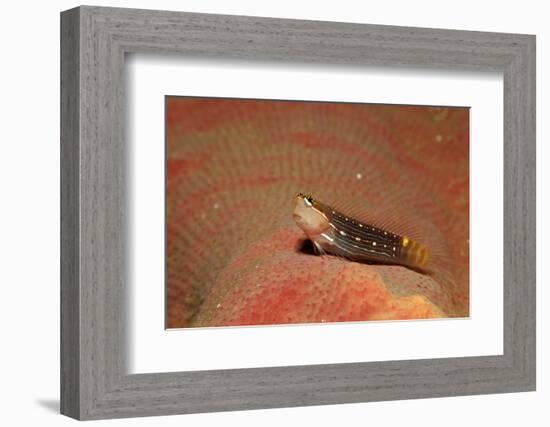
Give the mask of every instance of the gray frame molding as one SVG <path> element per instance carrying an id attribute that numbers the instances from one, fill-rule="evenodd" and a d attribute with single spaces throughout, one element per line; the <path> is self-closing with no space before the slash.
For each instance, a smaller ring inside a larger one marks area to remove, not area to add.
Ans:
<path id="1" fill-rule="evenodd" d="M 79 419 L 95 419 L 296 406 L 524 391 L 535 390 L 535 36 L 524 35 L 262 18 L 82 6 L 61 13 L 61 413 Z M 125 368 L 125 290 L 126 266 L 124 98 L 124 54 L 137 52 L 164 53 L 221 58 L 236 58 L 336 64 L 409 66 L 456 70 L 487 70 L 504 72 L 504 355 L 492 356 L 377 362 L 127 375 Z"/>

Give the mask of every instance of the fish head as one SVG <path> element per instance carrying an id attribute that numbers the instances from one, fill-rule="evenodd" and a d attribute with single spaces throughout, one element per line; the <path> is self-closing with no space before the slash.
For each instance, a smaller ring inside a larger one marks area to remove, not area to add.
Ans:
<path id="1" fill-rule="evenodd" d="M 318 205 L 311 196 L 299 192 L 294 199 L 294 208 L 293 217 L 298 227 L 303 230 L 308 237 L 314 237 L 319 235 L 326 231 L 330 227 L 328 218 L 326 216 L 320 209 Z"/>

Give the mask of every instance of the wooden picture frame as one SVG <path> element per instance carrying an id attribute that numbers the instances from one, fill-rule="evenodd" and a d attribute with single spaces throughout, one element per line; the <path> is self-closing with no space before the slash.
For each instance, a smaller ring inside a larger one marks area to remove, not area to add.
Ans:
<path id="1" fill-rule="evenodd" d="M 509 34 L 217 15 L 82 6 L 61 13 L 61 413 L 81 420 L 358 402 L 525 391 L 535 390 L 535 36 Z M 432 359 L 128 375 L 126 369 L 125 279 L 127 270 L 125 210 L 126 173 L 124 110 L 124 62 L 126 53 L 157 53 L 223 58 L 236 58 L 353 65 L 382 65 L 396 67 L 422 67 L 453 70 L 485 70 L 503 72 L 504 86 L 504 331 L 502 355 Z"/>

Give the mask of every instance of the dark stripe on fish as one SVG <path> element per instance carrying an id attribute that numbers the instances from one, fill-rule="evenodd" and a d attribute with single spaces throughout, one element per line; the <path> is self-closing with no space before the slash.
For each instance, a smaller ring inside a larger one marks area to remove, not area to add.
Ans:
<path id="1" fill-rule="evenodd" d="M 345 233 L 354 237 L 358 237 L 362 240 L 366 240 L 370 242 L 376 242 L 377 245 L 393 245 L 400 244 L 401 238 L 400 236 L 372 226 L 368 224 L 362 223 L 351 219 L 345 220 L 346 217 L 342 217 L 337 214 L 332 214 L 329 217 L 329 222 L 338 230 L 344 231 Z"/>
<path id="2" fill-rule="evenodd" d="M 395 246 L 396 250 L 394 253 L 392 248 L 381 248 L 353 240 L 350 239 L 346 236 L 337 235 L 334 239 L 334 245 L 338 248 L 343 251 L 342 255 L 352 258 L 364 258 L 371 259 L 375 258 L 381 260 L 386 260 L 396 259 L 398 256 L 398 247 Z"/>

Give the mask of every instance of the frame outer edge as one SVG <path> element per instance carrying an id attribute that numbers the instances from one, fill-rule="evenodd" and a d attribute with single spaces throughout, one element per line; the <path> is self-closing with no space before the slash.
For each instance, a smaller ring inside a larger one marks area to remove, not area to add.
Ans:
<path id="1" fill-rule="evenodd" d="M 61 363 L 61 413 L 80 419 L 94 419 L 328 404 L 533 390 L 535 382 L 534 206 L 535 114 L 535 58 L 534 37 L 510 34 L 468 33 L 472 43 L 487 50 L 496 42 L 498 53 L 483 61 L 480 69 L 506 69 L 505 89 L 510 95 L 505 103 L 505 144 L 505 182 L 510 211 L 504 224 L 510 224 L 514 239 L 505 259 L 505 271 L 513 276 L 505 290 L 505 328 L 514 329 L 504 336 L 505 357 L 457 359 L 449 372 L 447 361 L 435 360 L 441 369 L 447 366 L 447 380 L 458 379 L 457 384 L 439 384 L 436 391 L 427 383 L 434 374 L 431 361 L 404 361 L 397 366 L 384 361 L 376 374 L 361 364 L 354 368 L 358 375 L 346 369 L 347 379 L 342 377 L 342 367 L 312 366 L 257 370 L 174 373 L 170 376 L 158 374 L 132 375 L 126 378 L 119 377 L 124 364 L 117 338 L 122 332 L 116 299 L 123 296 L 114 272 L 122 265 L 112 264 L 107 272 L 95 268 L 94 262 L 105 261 L 104 255 L 120 253 L 123 247 L 101 246 L 111 241 L 124 213 L 118 210 L 114 219 L 104 216 L 118 206 L 113 199 L 93 196 L 113 181 L 123 182 L 124 174 L 113 173 L 113 165 L 122 158 L 121 147 L 112 147 L 123 133 L 116 123 L 104 128 L 97 123 L 111 123 L 109 114 L 124 111 L 108 89 L 121 90 L 120 68 L 113 69 L 122 50 L 109 51 L 118 35 L 142 37 L 136 47 L 142 48 L 148 37 L 157 36 L 150 29 L 156 18 L 162 17 L 169 31 L 162 27 L 161 35 L 171 41 L 189 21 L 209 35 L 204 19 L 212 26 L 222 19 L 224 25 L 257 21 L 272 27 L 278 21 L 288 24 L 291 20 L 122 9 L 84 6 L 62 13 L 61 122 L 61 204 L 62 257 L 61 312 L 62 316 Z M 468 52 L 460 52 L 447 65 L 457 63 L 477 69 Z M 187 50 L 179 47 L 163 49 L 162 41 L 146 48 L 173 53 Z M 406 371 L 420 365 L 428 367 L 423 380 L 419 372 L 409 379 Z M 459 43 L 464 32 L 456 31 L 445 43 Z M 424 64 L 439 52 L 429 50 L 418 62 Z M 317 370 L 322 370 L 323 384 L 314 381 Z M 427 30 L 401 27 L 413 35 Z M 434 30 L 432 35 L 451 34 L 450 30 Z M 288 58 L 297 53 L 290 50 L 279 54 Z M 402 375 L 407 384 L 394 384 Z M 105 289 L 106 283 L 116 284 L 115 289 Z M 398 31 L 400 27 L 388 27 L 387 31 Z M 389 63 L 396 62 L 395 56 L 390 55 Z M 270 389 L 280 386 L 279 394 Z M 282 374 L 284 387 L 277 379 Z M 118 25 L 130 25 L 124 31 Z M 462 372 L 468 365 L 471 373 Z"/>
<path id="2" fill-rule="evenodd" d="M 511 368 L 509 376 L 518 391 L 532 391 L 536 389 L 536 273 L 535 269 L 536 245 L 536 230 L 535 169 L 536 165 L 535 148 L 536 129 L 535 116 L 536 89 L 535 80 L 535 36 L 522 36 L 523 43 L 504 72 L 504 137 L 505 141 L 504 166 L 504 229 L 509 231 L 504 236 L 504 260 L 504 353 L 510 361 Z"/>
<path id="3" fill-rule="evenodd" d="M 60 158 L 61 170 L 60 179 L 61 193 L 60 220 L 61 240 L 60 244 L 61 252 L 60 274 L 61 280 L 60 307 L 61 314 L 60 361 L 60 412 L 65 415 L 79 419 L 81 414 L 80 359 L 80 289 L 79 236 L 80 220 L 79 215 L 80 141 L 80 12 L 77 8 L 60 13 L 61 31 L 60 35 L 61 57 L 60 70 L 61 78 L 60 93 L 61 101 L 60 116 L 61 120 L 60 139 Z"/>
<path id="4" fill-rule="evenodd" d="M 521 156 L 518 163 L 521 187 L 523 211 L 518 217 L 524 219 L 523 229 L 519 233 L 524 239 L 525 247 L 521 254 L 522 258 L 519 273 L 523 282 L 523 295 L 521 295 L 523 330 L 523 349 L 518 345 L 516 351 L 521 352 L 523 373 L 527 391 L 536 391 L 536 36 L 527 36 L 525 46 L 518 60 L 521 60 L 521 70 L 518 74 L 518 83 L 523 89 L 523 96 L 518 112 L 523 119 L 517 144 L 521 146 L 520 152 Z"/>
<path id="5" fill-rule="evenodd" d="M 528 285 L 530 293 L 527 302 L 529 313 L 527 329 L 529 338 L 528 345 L 530 352 L 528 356 L 527 370 L 529 389 L 536 392 L 537 387 L 536 370 L 536 341 L 537 337 L 536 330 L 536 231 L 536 103 L 536 35 L 529 36 L 528 51 L 528 70 L 526 76 L 528 82 L 527 97 L 527 124 L 528 158 L 530 169 L 528 179 L 528 186 L 529 195 L 527 211 L 532 213 L 528 217 L 527 231 L 531 239 L 529 242 L 529 253 L 531 265 L 527 267 L 531 275 Z"/>

